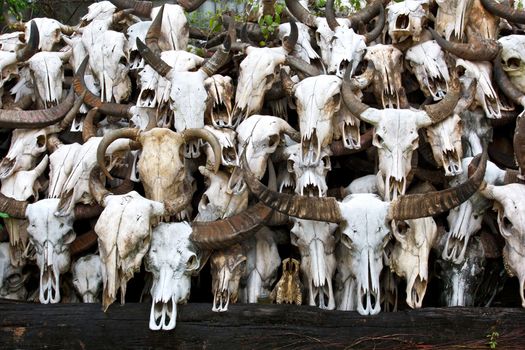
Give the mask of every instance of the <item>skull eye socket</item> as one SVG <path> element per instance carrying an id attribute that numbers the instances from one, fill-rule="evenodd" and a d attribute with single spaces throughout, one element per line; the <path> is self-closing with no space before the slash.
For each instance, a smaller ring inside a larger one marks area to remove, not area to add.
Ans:
<path id="1" fill-rule="evenodd" d="M 287 170 L 289 173 L 293 173 L 294 171 L 294 169 L 295 161 L 291 159 L 288 159 L 287 162 Z"/>
<path id="2" fill-rule="evenodd" d="M 38 135 L 36 141 L 38 147 L 41 148 L 45 146 L 46 144 L 46 136 L 44 135 Z"/>
<path id="3" fill-rule="evenodd" d="M 12 285 L 17 284 L 22 280 L 22 275 L 18 273 L 15 273 L 11 275 L 7 278 L 8 283 Z"/>
<path id="4" fill-rule="evenodd" d="M 512 57 L 508 59 L 506 65 L 510 68 L 514 69 L 518 69 L 520 67 L 521 61 L 520 59 L 515 57 Z"/>
<path id="5" fill-rule="evenodd" d="M 126 57 L 124 56 L 122 56 L 119 61 L 119 64 L 126 66 L 128 65 L 128 62 Z"/>
<path id="6" fill-rule="evenodd" d="M 396 229 L 398 233 L 402 235 L 406 235 L 407 232 L 410 226 L 404 221 L 400 221 L 396 223 Z"/>
<path id="7" fill-rule="evenodd" d="M 511 230 L 513 226 L 511 221 L 509 220 L 507 216 L 504 216 L 502 221 L 503 227 L 506 231 L 510 231 Z"/>
<path id="8" fill-rule="evenodd" d="M 321 160 L 323 164 L 325 169 L 331 169 L 331 164 L 330 157 L 328 155 L 324 155 L 326 156 L 323 156 Z"/>
<path id="9" fill-rule="evenodd" d="M 455 69 L 458 76 L 459 77 L 461 77 L 465 75 L 466 74 L 466 70 L 465 67 L 461 66 L 457 66 L 456 69 Z"/>
<path id="10" fill-rule="evenodd" d="M 384 139 L 381 137 L 382 136 L 376 133 L 375 136 L 376 146 L 380 147 L 380 148 L 384 147 Z"/>
<path id="11" fill-rule="evenodd" d="M 191 255 L 189 259 L 187 260 L 186 265 L 186 270 L 189 271 L 193 271 L 197 269 L 199 265 L 199 263 L 197 258 L 195 255 Z"/>
<path id="12" fill-rule="evenodd" d="M 270 148 L 272 148 L 277 147 L 280 141 L 280 136 L 277 134 L 273 134 L 275 135 L 271 135 L 269 138 L 268 144 Z"/>

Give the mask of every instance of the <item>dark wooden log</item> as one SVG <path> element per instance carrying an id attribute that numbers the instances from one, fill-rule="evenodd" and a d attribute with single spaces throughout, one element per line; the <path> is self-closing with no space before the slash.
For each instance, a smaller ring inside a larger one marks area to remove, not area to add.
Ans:
<path id="1" fill-rule="evenodd" d="M 313 307 L 284 305 L 231 305 L 227 313 L 213 313 L 210 304 L 191 304 L 180 306 L 176 330 L 151 332 L 148 328 L 149 304 L 112 305 L 106 313 L 102 313 L 100 304 L 67 304 L 47 305 L 16 303 L 0 303 L 0 349 L 113 349 L 117 348 L 136 349 L 156 349 L 165 348 L 192 349 L 196 348 L 225 349 L 243 348 L 260 349 L 374 348 L 379 349 L 452 349 L 456 348 L 487 349 L 491 334 L 497 349 L 525 349 L 525 310 L 517 308 L 429 308 L 391 313 L 381 313 L 375 316 L 360 316 L 357 312 L 325 311 Z"/>

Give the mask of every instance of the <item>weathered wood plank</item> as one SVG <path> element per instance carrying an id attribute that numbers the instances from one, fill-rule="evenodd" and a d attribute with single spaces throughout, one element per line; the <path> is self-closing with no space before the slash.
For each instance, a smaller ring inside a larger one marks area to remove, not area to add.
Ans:
<path id="1" fill-rule="evenodd" d="M 261 349 L 373 348 L 378 349 L 452 349 L 457 348 L 488 349 L 487 335 L 498 331 L 497 349 L 525 349 L 525 311 L 521 309 L 485 308 L 430 308 L 392 313 L 381 313 L 376 316 L 364 317 L 354 312 L 324 311 L 313 307 L 281 305 L 231 305 L 227 313 L 213 313 L 209 304 L 188 304 L 180 307 L 176 330 L 167 332 L 153 332 L 148 329 L 149 304 L 112 305 L 106 314 L 101 311 L 100 305 L 76 304 L 41 305 L 36 304 L 2 303 L 0 307 L 0 349 L 112 349 L 116 348 L 137 349 L 152 349 L 167 348 L 190 349 L 199 348 L 227 349 L 238 348 Z"/>

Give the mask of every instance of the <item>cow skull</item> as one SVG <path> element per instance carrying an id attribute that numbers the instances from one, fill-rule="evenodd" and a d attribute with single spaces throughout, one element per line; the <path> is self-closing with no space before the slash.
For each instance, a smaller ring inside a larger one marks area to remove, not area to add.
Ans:
<path id="1" fill-rule="evenodd" d="M 38 158 L 46 149 L 47 133 L 47 129 L 15 129 L 12 133 L 10 148 L 7 154 L 0 163 L 0 179 L 4 179 L 19 171 L 29 170 L 35 167 Z"/>
<path id="2" fill-rule="evenodd" d="M 462 135 L 462 128 L 463 124 L 461 118 L 456 113 L 454 115 L 440 122 L 430 126 L 426 129 L 428 140 L 432 148 L 434 159 L 438 165 L 444 168 L 445 172 L 445 176 L 455 176 L 461 174 L 463 171 L 461 164 L 461 159 L 463 155 L 463 151 L 461 139 Z"/>
<path id="3" fill-rule="evenodd" d="M 212 279 L 212 290 L 214 295 L 213 302 L 212 311 L 217 312 L 226 312 L 230 303 L 236 303 L 238 298 L 240 279 L 246 272 L 246 256 L 244 250 L 240 244 L 236 244 L 228 248 L 216 251 L 211 255 L 210 260 Z"/>
<path id="4" fill-rule="evenodd" d="M 503 70 L 506 72 L 512 82 L 521 92 L 525 92 L 525 41 L 521 35 L 509 35 L 503 37 L 498 40 L 502 46 L 501 57 Z"/>
<path id="5" fill-rule="evenodd" d="M 391 38 L 393 43 L 398 43 L 410 38 L 415 42 L 419 42 L 423 28 L 426 22 L 429 11 L 429 0 L 408 0 L 401 2 L 392 2 L 386 7 L 387 13 L 388 33 Z"/>
<path id="6" fill-rule="evenodd" d="M 80 258 L 74 262 L 71 269 L 73 277 L 73 285 L 76 291 L 81 296 L 83 303 L 91 303 L 100 302 L 99 296 L 102 289 L 102 283 L 101 260 L 99 255 L 94 254 L 90 254 Z"/>
<path id="7" fill-rule="evenodd" d="M 224 76 L 216 74 L 211 77 L 206 79 L 204 83 L 209 96 L 206 115 L 210 115 L 211 117 L 212 125 L 216 128 L 233 128 L 232 119 L 232 101 L 234 89 L 232 79 L 228 76 Z"/>
<path id="8" fill-rule="evenodd" d="M 62 82 L 64 78 L 63 63 L 68 61 L 71 54 L 70 52 L 39 52 L 32 56 L 28 61 L 35 88 L 35 91 L 42 102 L 45 108 L 56 105 L 62 100 L 63 91 Z"/>

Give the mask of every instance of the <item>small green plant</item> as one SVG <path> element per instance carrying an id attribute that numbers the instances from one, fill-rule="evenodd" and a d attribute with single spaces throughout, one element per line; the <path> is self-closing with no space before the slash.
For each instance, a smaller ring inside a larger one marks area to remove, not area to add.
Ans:
<path id="1" fill-rule="evenodd" d="M 489 334 L 488 334 L 485 336 L 489 339 L 487 344 L 489 345 L 490 349 L 496 349 L 497 347 L 497 340 L 499 336 L 499 333 L 495 331 L 494 331 Z"/>
<path id="2" fill-rule="evenodd" d="M 5 0 L 3 1 L 2 2 L 2 8 L 8 7 L 7 8 L 7 12 L 11 15 L 15 16 L 17 20 L 21 20 L 22 18 L 22 12 L 32 6 L 31 2 L 27 0 Z M 6 20 L 5 19 L 3 13 L 0 19 L 2 21 Z"/>
<path id="3" fill-rule="evenodd" d="M 0 212 L 0 218 L 5 219 L 11 217 L 6 213 Z M 2 223 L 1 225 L 0 223 L 0 229 L 4 228 L 3 227 Z"/>
<path id="4" fill-rule="evenodd" d="M 258 22 L 261 32 L 265 39 L 267 41 L 274 33 L 281 23 L 281 15 L 285 7 L 286 6 L 280 3 L 275 3 L 274 7 L 275 11 L 274 16 L 270 15 L 266 15 L 261 17 Z M 263 47 L 266 43 L 264 41 L 259 44 Z"/>

